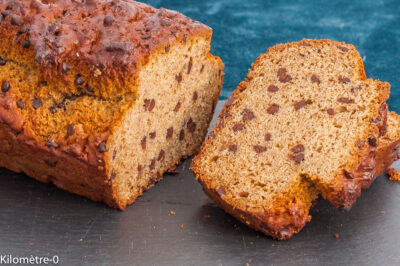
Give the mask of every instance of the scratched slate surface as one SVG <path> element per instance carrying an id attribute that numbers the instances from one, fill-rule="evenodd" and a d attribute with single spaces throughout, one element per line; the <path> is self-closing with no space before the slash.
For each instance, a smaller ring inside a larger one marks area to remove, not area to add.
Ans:
<path id="1" fill-rule="evenodd" d="M 244 79 L 251 64 L 260 54 L 265 52 L 267 48 L 276 44 L 300 40 L 304 38 L 329 39 L 348 42 L 356 46 L 364 60 L 367 76 L 376 79 L 387 81 L 392 84 L 392 91 L 389 105 L 391 110 L 400 112 L 400 77 L 399 73 L 400 65 L 400 0 L 331 0 L 327 1 L 287 0 L 283 1 L 275 0 L 253 0 L 249 1 L 237 0 L 203 0 L 199 1 L 177 0 L 150 0 L 145 2 L 157 7 L 161 6 L 179 11 L 214 28 L 212 52 L 221 57 L 226 65 L 225 71 L 226 75 L 221 99 L 226 99 L 239 82 Z"/>
<path id="2" fill-rule="evenodd" d="M 187 160 L 178 168 L 179 176 L 169 176 L 139 198 L 135 204 L 120 212 L 60 190 L 51 185 L 40 183 L 26 177 L 0 168 L 0 254 L 50 256 L 59 255 L 61 265 L 244 265 L 248 263 L 252 265 L 274 264 L 279 265 L 338 265 L 342 264 L 365 265 L 395 265 L 400 263 L 400 255 L 397 248 L 400 237 L 400 184 L 389 181 L 384 174 L 361 197 L 349 213 L 340 212 L 321 199 L 312 210 L 313 219 L 302 232 L 289 241 L 279 242 L 259 234 L 236 221 L 209 201 L 188 169 L 191 160 Z M 400 4 L 398 0 L 386 1 L 367 0 L 363 1 L 272 1 L 210 0 L 204 1 L 164 0 L 145 1 L 157 7 L 162 6 L 180 11 L 214 28 L 213 53 L 221 57 L 226 65 L 226 77 L 221 99 L 225 99 L 241 80 L 246 76 L 247 70 L 258 55 L 274 44 L 299 40 L 303 38 L 327 38 L 353 43 L 363 56 L 368 76 L 388 81 L 392 84 L 392 95 L 389 101 L 391 109 L 399 112 L 400 77 L 398 73 L 400 49 Z M 400 161 L 394 166 L 400 170 Z M 167 215 L 174 210 L 175 215 Z M 339 239 L 333 237 L 337 232 Z"/>
<path id="3" fill-rule="evenodd" d="M 277 241 L 258 233 L 238 222 L 220 209 L 207 198 L 189 169 L 191 160 L 187 159 L 177 170 L 180 174 L 176 176 L 168 175 L 123 212 L 118 211 L 70 193 L 59 190 L 52 185 L 40 183 L 21 174 L 17 174 L 0 168 L 0 255 L 9 254 L 16 256 L 59 256 L 61 265 L 247 265 L 337 265 L 400 265 L 400 255 L 398 248 L 400 237 L 400 184 L 388 180 L 386 175 L 380 176 L 369 189 L 365 191 L 351 211 L 346 213 L 339 211 L 320 198 L 312 211 L 313 220 L 298 234 L 288 241 Z M 400 171 L 400 160 L 393 166 Z M 217 111 L 223 106 L 220 101 Z M 339 239 L 334 238 L 334 234 L 339 234 Z"/>

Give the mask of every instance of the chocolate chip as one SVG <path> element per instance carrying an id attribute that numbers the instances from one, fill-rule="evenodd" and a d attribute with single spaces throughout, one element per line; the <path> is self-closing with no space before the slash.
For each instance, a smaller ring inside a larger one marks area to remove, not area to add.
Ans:
<path id="1" fill-rule="evenodd" d="M 257 145 L 253 145 L 253 148 L 256 153 L 263 153 L 267 151 L 267 148 L 263 146 Z"/>
<path id="2" fill-rule="evenodd" d="M 347 47 L 343 46 L 337 46 L 338 49 L 344 52 L 347 52 L 349 49 Z"/>
<path id="3" fill-rule="evenodd" d="M 103 21 L 104 25 L 107 26 L 111 26 L 114 20 L 112 16 L 106 16 Z"/>
<path id="4" fill-rule="evenodd" d="M 193 99 L 193 103 L 196 102 L 197 98 L 198 100 L 198 94 L 196 90 L 193 94 L 192 101 Z"/>
<path id="5" fill-rule="evenodd" d="M 271 134 L 270 133 L 266 133 L 264 137 L 265 141 L 270 141 L 271 139 Z"/>
<path id="6" fill-rule="evenodd" d="M 10 85 L 9 81 L 3 81 L 2 84 L 1 89 L 3 93 L 4 91 L 4 93 L 8 91 L 9 91 L 10 87 Z"/>
<path id="7" fill-rule="evenodd" d="M 46 145 L 47 147 L 52 148 L 58 148 L 59 146 L 59 144 L 55 142 L 52 138 L 49 137 L 47 140 Z"/>
<path id="8" fill-rule="evenodd" d="M 91 86 L 87 85 L 86 86 L 86 90 L 91 93 L 95 92 L 94 91 L 94 90 Z"/>
<path id="9" fill-rule="evenodd" d="M 290 150 L 294 153 L 297 153 L 304 152 L 305 149 L 303 145 L 301 144 L 295 146 Z"/>
<path id="10" fill-rule="evenodd" d="M 27 32 L 29 30 L 30 26 L 31 25 L 27 25 L 23 27 L 19 32 L 19 34 L 23 34 Z"/>
<path id="11" fill-rule="evenodd" d="M 239 192 L 239 196 L 242 197 L 248 197 L 249 195 L 249 193 L 244 191 L 240 191 L 242 192 Z"/>
<path id="12" fill-rule="evenodd" d="M 158 156 L 157 160 L 159 161 L 163 161 L 165 158 L 165 152 L 162 148 Z"/>
<path id="13" fill-rule="evenodd" d="M 377 140 L 374 136 L 370 135 L 372 136 L 369 136 L 368 140 L 368 144 L 372 147 L 377 147 L 378 145 Z"/>
<path id="14" fill-rule="evenodd" d="M 70 136 L 74 134 L 74 125 L 72 124 L 68 124 L 67 129 L 67 134 Z"/>
<path id="15" fill-rule="evenodd" d="M 133 48 L 132 43 L 128 42 L 111 42 L 105 46 L 106 51 L 109 52 L 121 52 L 126 53 L 132 50 Z"/>
<path id="16" fill-rule="evenodd" d="M 292 78 L 288 73 L 287 75 L 287 71 L 286 68 L 279 68 L 277 74 L 278 77 L 280 82 L 285 83 L 289 82 L 293 79 Z"/>
<path id="17" fill-rule="evenodd" d="M 230 107 L 234 102 L 236 99 L 234 96 L 231 96 L 226 100 L 225 105 L 226 107 Z"/>
<path id="18" fill-rule="evenodd" d="M 98 146 L 98 152 L 103 153 L 106 151 L 106 142 L 105 141 L 101 142 Z"/>
<path id="19" fill-rule="evenodd" d="M 311 78 L 311 81 L 314 83 L 318 83 L 319 85 L 320 81 L 317 75 L 313 74 Z"/>
<path id="20" fill-rule="evenodd" d="M 217 189 L 217 193 L 220 195 L 226 195 L 225 187 L 223 186 L 221 186 Z"/>
<path id="21" fill-rule="evenodd" d="M 328 114 L 330 115 L 334 115 L 334 110 L 332 108 L 328 108 L 327 111 Z"/>
<path id="22" fill-rule="evenodd" d="M 25 103 L 21 100 L 17 100 L 16 104 L 18 108 L 21 108 L 19 109 L 23 110 L 25 106 Z"/>
<path id="23" fill-rule="evenodd" d="M 182 80 L 182 75 L 181 74 L 177 74 L 179 75 L 175 75 L 177 76 L 175 77 L 179 84 Z"/>
<path id="24" fill-rule="evenodd" d="M 277 86 L 273 85 L 269 85 L 268 89 L 267 87 L 268 92 L 272 92 L 273 93 L 277 92 L 279 89 Z"/>
<path id="25" fill-rule="evenodd" d="M 144 151 L 146 148 L 146 136 L 144 136 L 141 141 L 141 146 Z"/>
<path id="26" fill-rule="evenodd" d="M 154 157 L 151 161 L 150 165 L 149 166 L 149 167 L 152 171 L 155 167 L 156 160 Z"/>
<path id="27" fill-rule="evenodd" d="M 190 74 L 192 66 L 192 60 L 193 59 L 189 60 L 187 72 L 187 74 Z"/>
<path id="28" fill-rule="evenodd" d="M 228 148 L 230 152 L 235 153 L 237 152 L 237 145 L 233 144 L 231 146 L 230 144 Z"/>
<path id="29" fill-rule="evenodd" d="M 138 165 L 137 169 L 139 173 L 140 172 L 143 170 L 143 166 L 142 165 Z"/>
<path id="30" fill-rule="evenodd" d="M 268 114 L 272 114 L 272 115 L 278 112 L 280 108 L 280 106 L 274 103 L 275 104 L 270 105 L 267 110 Z"/>
<path id="31" fill-rule="evenodd" d="M 23 40 L 22 43 L 21 42 L 23 48 L 28 49 L 30 46 L 30 41 L 28 40 Z"/>
<path id="32" fill-rule="evenodd" d="M 163 26 L 170 26 L 171 24 L 171 20 L 167 18 L 165 19 L 161 19 L 160 21 L 160 25 Z"/>
<path id="33" fill-rule="evenodd" d="M 164 48 L 166 53 L 168 53 L 170 49 L 170 45 L 169 44 L 164 47 L 166 48 Z"/>
<path id="34" fill-rule="evenodd" d="M 180 133 L 179 134 L 179 140 L 182 141 L 183 140 L 185 136 L 185 132 L 184 129 L 181 129 Z"/>
<path id="35" fill-rule="evenodd" d="M 57 161 L 53 162 L 49 160 L 44 160 L 45 163 L 49 166 L 53 168 L 56 167 L 57 163 Z"/>
<path id="36" fill-rule="evenodd" d="M 382 120 L 382 119 L 379 115 L 377 118 L 371 119 L 370 118 L 370 123 L 375 124 L 379 124 Z"/>
<path id="37" fill-rule="evenodd" d="M 344 170 L 344 174 L 347 179 L 354 179 L 354 176 L 350 173 L 348 171 Z"/>
<path id="38" fill-rule="evenodd" d="M 150 35 L 148 34 L 142 34 L 140 37 L 143 39 L 149 39 L 150 37 Z"/>
<path id="39" fill-rule="evenodd" d="M 17 15 L 12 15 L 11 20 L 11 24 L 14 25 L 18 26 L 23 24 L 23 20 L 21 16 Z"/>
<path id="40" fill-rule="evenodd" d="M 181 106 L 181 102 L 178 102 L 175 107 L 174 110 L 174 112 L 178 112 Z"/>
<path id="41" fill-rule="evenodd" d="M 4 66 L 7 62 L 7 61 L 0 57 L 0 66 Z"/>
<path id="42" fill-rule="evenodd" d="M 116 173 L 115 172 L 111 172 L 110 178 L 108 179 L 113 180 L 114 180 L 116 176 Z"/>
<path id="43" fill-rule="evenodd" d="M 32 101 L 32 105 L 34 109 L 37 109 L 41 107 L 42 105 L 42 100 L 39 98 L 34 98 Z"/>
<path id="44" fill-rule="evenodd" d="M 296 111 L 306 106 L 307 104 L 307 102 L 303 100 L 300 101 L 295 103 L 294 106 Z"/>
<path id="45" fill-rule="evenodd" d="M 54 107 L 50 107 L 49 109 L 52 114 L 55 114 L 57 111 L 58 110 Z"/>
<path id="46" fill-rule="evenodd" d="M 78 74 L 75 79 L 75 84 L 79 86 L 83 84 L 84 84 L 84 83 L 83 79 L 82 79 L 80 74 Z"/>
<path id="47" fill-rule="evenodd" d="M 1 12 L 2 17 L 4 17 L 4 18 L 8 16 L 11 12 L 11 10 L 5 10 Z"/>
<path id="48" fill-rule="evenodd" d="M 65 109 L 65 102 L 59 102 L 61 103 L 57 104 L 57 108 L 62 109 L 66 110 Z"/>
<path id="49" fill-rule="evenodd" d="M 190 118 L 187 123 L 187 128 L 190 133 L 193 133 L 194 132 L 196 128 L 196 123 L 191 119 L 193 118 Z"/>
<path id="50" fill-rule="evenodd" d="M 365 145 L 365 141 L 359 140 L 357 143 L 357 147 L 361 150 L 363 150 Z"/>
<path id="51" fill-rule="evenodd" d="M 70 72 L 71 68 L 66 62 L 63 62 L 62 65 L 62 72 L 63 74 L 67 74 L 68 72 L 69 70 Z"/>
<path id="52" fill-rule="evenodd" d="M 241 112 L 242 116 L 242 120 L 245 122 L 247 122 L 253 120 L 255 117 L 254 113 L 250 110 L 246 108 L 247 109 L 245 109 Z"/>
<path id="53" fill-rule="evenodd" d="M 298 153 L 291 156 L 291 158 L 297 163 L 299 163 L 303 161 L 304 159 L 304 154 L 302 153 Z"/>
<path id="54" fill-rule="evenodd" d="M 358 86 L 355 86 L 357 87 L 353 87 L 351 90 L 351 93 L 354 93 L 352 94 L 356 93 L 362 89 Z"/>
<path id="55" fill-rule="evenodd" d="M 150 138 L 150 139 L 154 139 L 156 136 L 156 132 L 152 132 L 149 134 Z"/>
<path id="56" fill-rule="evenodd" d="M 354 100 L 353 100 L 349 98 L 343 97 L 341 97 L 337 99 L 338 102 L 347 104 L 354 103 Z"/>
<path id="57" fill-rule="evenodd" d="M 200 70 L 200 73 L 202 73 L 205 67 L 203 64 Z"/>
<path id="58" fill-rule="evenodd" d="M 166 139 L 170 139 L 173 135 L 173 127 L 171 127 L 167 129 Z"/>
<path id="59" fill-rule="evenodd" d="M 233 127 L 232 128 L 234 132 L 242 131 L 244 128 L 244 124 L 240 123 L 235 123 Z"/>
<path id="60" fill-rule="evenodd" d="M 350 79 L 346 77 L 342 76 L 339 76 L 338 79 L 341 83 L 349 83 L 350 81 Z"/>
<path id="61" fill-rule="evenodd" d="M 144 101 L 144 105 L 145 111 L 147 111 L 151 112 L 155 106 L 155 100 L 153 99 L 145 99 Z"/>

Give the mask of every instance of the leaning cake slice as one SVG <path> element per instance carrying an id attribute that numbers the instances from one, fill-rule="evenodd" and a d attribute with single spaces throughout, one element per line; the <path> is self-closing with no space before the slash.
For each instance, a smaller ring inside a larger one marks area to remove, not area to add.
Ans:
<path id="1" fill-rule="evenodd" d="M 309 210 L 314 200 L 321 194 L 338 208 L 350 209 L 363 189 L 368 187 L 376 176 L 375 159 L 375 151 L 379 143 L 379 138 L 385 134 L 387 109 L 386 101 L 389 96 L 390 84 L 383 82 L 366 79 L 361 57 L 352 45 L 326 40 L 302 40 L 304 41 L 274 46 L 256 60 L 246 78 L 227 101 L 209 138 L 203 145 L 201 152 L 193 161 L 192 168 L 207 194 L 218 204 L 228 212 L 250 226 L 278 239 L 287 239 L 300 230 L 311 218 Z"/>

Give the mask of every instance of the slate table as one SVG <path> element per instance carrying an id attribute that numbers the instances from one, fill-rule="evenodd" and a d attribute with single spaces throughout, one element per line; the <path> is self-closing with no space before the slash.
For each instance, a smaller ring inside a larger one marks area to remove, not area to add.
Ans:
<path id="1" fill-rule="evenodd" d="M 16 256 L 59 256 L 60 265 L 247 265 L 263 265 L 267 264 L 282 265 L 400 265 L 400 253 L 397 246 L 400 241 L 400 184 L 389 180 L 384 174 L 364 193 L 350 212 L 343 213 L 330 206 L 326 201 L 319 200 L 311 212 L 313 219 L 301 232 L 288 241 L 279 242 L 258 233 L 239 223 L 209 201 L 189 170 L 190 158 L 178 167 L 176 176 L 166 175 L 164 179 L 123 212 L 118 211 L 60 190 L 49 184 L 42 184 L 23 175 L 0 169 L 0 255 L 9 254 Z M 398 75 L 400 50 L 400 1 L 362 1 L 264 1 L 218 0 L 196 1 L 170 0 L 163 1 L 152 0 L 147 2 L 158 7 L 162 6 L 180 11 L 214 28 L 213 53 L 221 57 L 226 65 L 226 77 L 221 99 L 225 99 L 236 86 L 246 75 L 247 70 L 258 55 L 276 43 L 295 41 L 304 38 L 326 38 L 353 43 L 363 56 L 368 76 L 387 81 L 392 84 L 392 95 L 389 101 L 390 109 L 399 112 L 400 76 Z M 394 166 L 400 170 L 400 161 Z"/>

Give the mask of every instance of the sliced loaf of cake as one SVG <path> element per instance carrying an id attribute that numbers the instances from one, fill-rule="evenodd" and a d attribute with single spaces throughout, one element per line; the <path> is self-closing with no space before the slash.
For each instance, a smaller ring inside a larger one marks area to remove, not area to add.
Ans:
<path id="1" fill-rule="evenodd" d="M 200 154 L 193 159 L 192 169 L 207 194 L 218 204 L 228 212 L 248 225 L 277 239 L 287 239 L 300 230 L 310 219 L 309 210 L 319 193 L 337 207 L 349 210 L 360 194 L 362 188 L 368 187 L 376 176 L 375 159 L 375 151 L 379 144 L 379 138 L 385 134 L 387 109 L 386 101 L 389 96 L 390 87 L 388 83 L 366 79 L 362 60 L 359 54 L 352 45 L 326 40 L 304 40 L 299 42 L 273 46 L 256 60 L 246 78 L 227 101 L 209 138 L 203 145 Z"/>

